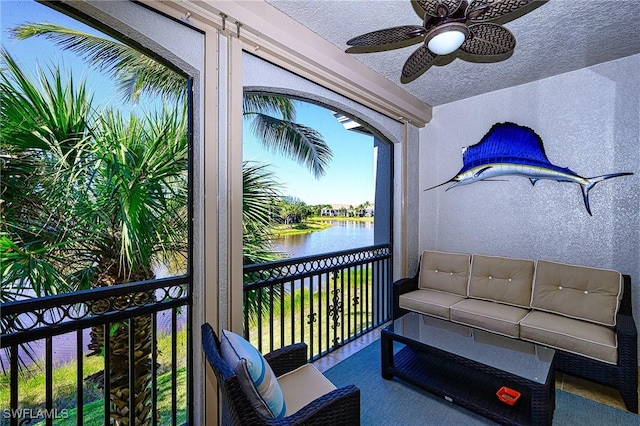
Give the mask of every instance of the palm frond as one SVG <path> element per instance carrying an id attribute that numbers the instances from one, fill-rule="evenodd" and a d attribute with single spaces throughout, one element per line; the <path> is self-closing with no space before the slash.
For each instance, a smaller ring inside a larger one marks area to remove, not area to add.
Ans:
<path id="1" fill-rule="evenodd" d="M 255 113 L 259 113 L 269 115 L 275 115 L 286 121 L 295 121 L 296 117 L 296 111 L 295 102 L 293 99 L 283 96 L 277 96 L 266 94 L 255 93 L 249 92 L 245 92 L 243 96 L 243 111 L 245 115 L 250 115 Z"/>
<path id="2" fill-rule="evenodd" d="M 250 225 L 257 224 L 259 228 L 265 228 L 269 226 L 271 217 L 271 209 L 273 202 L 279 198 L 278 190 L 280 185 L 275 179 L 274 174 L 267 169 L 268 165 L 249 162 L 243 162 L 242 174 L 243 176 L 243 223 L 245 227 Z"/>
<path id="3" fill-rule="evenodd" d="M 274 151 L 282 152 L 288 157 L 307 167 L 313 174 L 315 178 L 320 178 L 325 174 L 332 157 L 331 151 L 319 132 L 307 126 L 283 120 L 264 114 L 255 114 L 251 127 L 252 131 L 256 134 L 266 147 Z"/>
<path id="4" fill-rule="evenodd" d="M 59 69 L 55 69 L 49 76 L 41 71 L 37 73 L 38 85 L 24 74 L 17 63 L 6 51 L 2 49 L 0 56 L 6 67 L 0 78 L 1 97 L 0 116 L 3 122 L 1 130 L 3 139 L 16 148 L 21 150 L 36 149 L 55 151 L 62 155 L 79 140 L 87 135 L 93 99 L 86 89 L 86 83 L 82 80 L 77 87 L 71 74 L 63 78 Z"/>
<path id="5" fill-rule="evenodd" d="M 143 93 L 181 100 L 186 94 L 187 85 L 185 78 L 164 65 L 128 46 L 117 41 L 52 24 L 44 23 L 33 23 L 14 27 L 8 31 L 13 37 L 21 40 L 33 37 L 43 37 L 55 43 L 62 48 L 77 54 L 86 61 L 99 70 L 107 73 L 118 82 L 119 92 L 127 100 L 136 101 Z"/>

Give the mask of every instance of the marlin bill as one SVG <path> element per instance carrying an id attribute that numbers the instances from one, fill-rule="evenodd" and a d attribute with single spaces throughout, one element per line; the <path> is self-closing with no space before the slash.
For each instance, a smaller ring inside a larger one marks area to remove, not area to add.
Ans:
<path id="1" fill-rule="evenodd" d="M 463 167 L 452 179 L 427 189 L 426 191 L 451 183 L 447 190 L 457 186 L 509 176 L 523 176 L 529 179 L 533 186 L 539 180 L 544 179 L 562 182 L 572 182 L 580 185 L 586 210 L 591 215 L 589 200 L 589 191 L 598 183 L 604 180 L 634 174 L 629 172 L 608 174 L 589 178 L 580 176 L 568 168 L 559 167 L 551 163 L 545 154 L 542 139 L 531 129 L 514 123 L 506 122 L 495 124 L 479 143 L 463 148 Z"/>

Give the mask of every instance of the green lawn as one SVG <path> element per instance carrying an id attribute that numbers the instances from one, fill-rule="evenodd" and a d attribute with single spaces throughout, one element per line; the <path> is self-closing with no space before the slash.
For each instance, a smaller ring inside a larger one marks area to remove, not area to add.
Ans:
<path id="1" fill-rule="evenodd" d="M 171 371 L 158 376 L 158 387 L 157 406 L 158 424 L 162 425 L 171 424 L 171 412 L 172 384 Z M 177 424 L 184 424 L 187 422 L 186 383 L 186 367 L 182 367 L 177 370 Z M 83 424 L 90 425 L 98 425 L 103 424 L 104 414 L 104 398 L 100 397 L 92 402 L 84 405 L 83 420 Z M 67 418 L 57 420 L 54 424 L 64 426 L 73 426 L 77 425 L 77 420 L 78 410 L 74 408 L 67 411 Z M 44 425 L 44 420 L 35 424 L 38 425 Z"/>
<path id="2" fill-rule="evenodd" d="M 311 219 L 303 223 L 296 224 L 290 225 L 278 225 L 274 228 L 273 232 L 275 238 L 291 235 L 296 235 L 309 233 L 323 230 L 328 228 L 332 225 L 323 221 L 316 221 Z"/>
<path id="3" fill-rule="evenodd" d="M 262 318 L 261 331 L 256 320 L 249 325 L 249 339 L 256 347 L 261 337 L 263 352 L 269 352 L 271 338 L 275 349 L 293 343 L 304 341 L 309 345 L 313 342 L 314 354 L 328 350 L 334 343 L 332 339 L 336 338 L 340 341 L 365 330 L 373 324 L 373 296 L 372 273 L 369 268 L 345 271 L 342 277 L 340 273 L 329 279 L 329 283 L 324 283 L 319 290 L 317 285 L 314 291 L 297 289 L 293 293 L 285 294 L 281 304 L 279 299 L 274 301 L 271 315 L 267 315 Z M 336 302 L 342 303 L 342 313 L 338 314 L 339 324 L 334 330 L 334 322 L 328 311 Z M 313 309 L 315 320 L 310 323 L 308 316 Z M 338 291 L 337 295 L 340 299 L 334 300 L 333 289 Z M 369 298 L 365 297 L 368 289 Z M 271 316 L 273 320 L 270 327 Z M 341 278 L 343 283 L 341 290 Z"/>
<path id="4" fill-rule="evenodd" d="M 77 417 L 76 399 L 77 393 L 77 363 L 75 360 L 53 368 L 53 407 L 60 413 L 65 410 L 66 418 L 57 419 L 54 423 L 58 425 L 77 425 Z M 170 424 L 172 391 L 171 378 L 171 334 L 158 335 L 158 400 L 159 424 Z M 34 412 L 45 409 L 45 373 L 40 366 L 33 365 L 28 370 L 21 371 L 18 384 L 19 394 L 18 407 L 24 409 L 30 409 Z M 177 391 L 178 423 L 183 424 L 187 421 L 186 400 L 186 327 L 177 334 Z M 83 384 L 85 402 L 83 416 L 84 424 L 102 424 L 104 417 L 104 398 L 102 390 L 95 383 L 85 380 Z M 102 370 L 104 366 L 104 358 L 100 356 L 83 357 L 83 378 Z M 9 407 L 10 389 L 9 372 L 0 376 L 0 407 Z M 0 424 L 4 425 L 8 419 L 1 418 Z"/>

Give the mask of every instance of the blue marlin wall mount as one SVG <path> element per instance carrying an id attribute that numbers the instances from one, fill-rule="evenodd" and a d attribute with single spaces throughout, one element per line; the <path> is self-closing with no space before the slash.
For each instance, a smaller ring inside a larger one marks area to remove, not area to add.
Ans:
<path id="1" fill-rule="evenodd" d="M 427 191 L 454 182 L 447 189 L 480 181 L 495 180 L 500 177 L 509 176 L 523 176 L 529 179 L 533 186 L 539 180 L 543 179 L 576 183 L 580 185 L 586 210 L 591 215 L 589 200 L 589 191 L 598 183 L 604 180 L 621 176 L 634 175 L 628 172 L 608 174 L 589 178 L 580 176 L 568 168 L 559 167 L 551 163 L 545 154 L 542 139 L 532 129 L 510 122 L 494 124 L 489 132 L 475 145 L 463 148 L 463 167 L 452 179 L 424 190 Z"/>

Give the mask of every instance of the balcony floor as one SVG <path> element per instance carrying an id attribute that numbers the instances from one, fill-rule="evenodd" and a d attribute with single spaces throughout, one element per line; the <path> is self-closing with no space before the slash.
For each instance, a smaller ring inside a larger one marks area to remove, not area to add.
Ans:
<path id="1" fill-rule="evenodd" d="M 619 392 L 615 389 L 560 372 L 556 372 L 556 388 L 612 407 L 627 411 Z M 380 331 L 386 324 L 349 343 L 332 353 L 314 362 L 314 364 L 322 373 L 346 358 L 380 339 Z M 638 387 L 640 392 L 640 376 Z"/>

